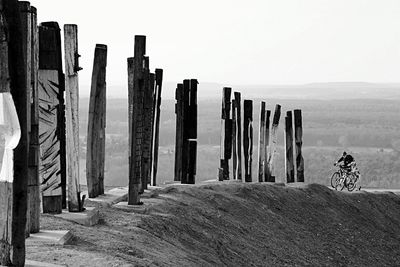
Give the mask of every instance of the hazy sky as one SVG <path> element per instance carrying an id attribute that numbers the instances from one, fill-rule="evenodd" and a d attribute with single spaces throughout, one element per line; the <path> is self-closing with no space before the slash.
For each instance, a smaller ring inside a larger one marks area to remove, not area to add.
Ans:
<path id="1" fill-rule="evenodd" d="M 31 4 L 38 8 L 39 22 L 57 20 L 61 26 L 66 23 L 78 24 L 81 65 L 84 69 L 80 74 L 80 83 L 90 85 L 94 48 L 96 43 L 108 44 L 108 53 L 107 81 L 109 85 L 123 85 L 127 84 L 126 57 L 133 56 L 134 34 L 147 35 L 147 51 L 152 69 L 159 67 L 164 69 L 164 81 L 179 81 L 185 78 L 196 78 L 201 81 L 235 84 L 290 84 L 316 82 L 360 81 L 373 82 L 400 82 L 400 0 L 394 0 L 196 0 L 140 0 L 115 0 L 111 1 L 97 0 L 32 0 Z"/>

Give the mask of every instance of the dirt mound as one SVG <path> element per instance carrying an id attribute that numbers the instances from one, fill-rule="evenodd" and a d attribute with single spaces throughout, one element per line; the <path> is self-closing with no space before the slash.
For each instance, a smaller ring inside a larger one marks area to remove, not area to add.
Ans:
<path id="1" fill-rule="evenodd" d="M 277 185 L 263 184 L 222 183 L 199 186 L 171 186 L 161 190 L 151 198 L 144 199 L 145 205 L 140 214 L 136 213 L 131 209 L 101 208 L 101 224 L 94 227 L 84 227 L 47 216 L 43 216 L 42 223 L 44 229 L 71 229 L 77 237 L 72 244 L 62 247 L 28 247 L 28 258 L 72 266 L 77 266 L 81 263 L 90 266 L 127 266 L 131 265 L 188 266 L 279 266 L 289 265 L 338 266 L 379 266 L 400 264 L 400 196 L 390 193 L 353 193 L 337 192 L 320 185 L 314 184 L 297 188 Z"/>

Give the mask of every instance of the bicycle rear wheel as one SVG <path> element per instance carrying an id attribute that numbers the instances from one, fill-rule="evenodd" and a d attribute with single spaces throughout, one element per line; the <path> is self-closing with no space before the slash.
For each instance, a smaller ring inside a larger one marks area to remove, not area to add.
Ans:
<path id="1" fill-rule="evenodd" d="M 339 172 L 335 172 L 335 174 L 334 172 L 331 178 L 331 184 L 332 188 L 337 189 L 338 184 L 339 186 L 340 180 L 340 174 Z"/>
<path id="2" fill-rule="evenodd" d="M 356 187 L 357 178 L 355 174 L 353 173 L 349 174 L 352 176 L 349 177 L 350 181 L 347 186 L 348 191 L 350 191 L 350 192 L 354 190 Z"/>

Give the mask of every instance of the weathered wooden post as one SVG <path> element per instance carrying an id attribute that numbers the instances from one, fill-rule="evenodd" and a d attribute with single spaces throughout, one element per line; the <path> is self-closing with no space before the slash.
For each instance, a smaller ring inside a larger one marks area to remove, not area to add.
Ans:
<path id="1" fill-rule="evenodd" d="M 293 151 L 293 126 L 292 113 L 291 111 L 287 111 L 287 115 L 285 118 L 285 167 L 286 179 L 287 183 L 293 183 L 294 181 L 294 172 Z"/>
<path id="2" fill-rule="evenodd" d="M 187 142 L 187 162 L 188 160 L 186 174 L 187 177 L 186 182 L 189 184 L 195 184 L 196 169 L 197 147 L 197 89 L 198 81 L 195 79 L 191 79 L 189 83 L 190 87 L 189 92 L 189 97 L 188 118 L 186 127 L 188 131 Z"/>
<path id="3" fill-rule="evenodd" d="M 64 76 L 62 72 L 61 53 L 61 45 L 60 28 L 56 22 L 46 22 L 39 25 L 39 66 L 38 77 L 39 117 L 39 135 L 41 162 L 40 169 L 43 209 L 43 213 L 61 213 L 63 205 L 63 195 L 64 187 L 63 174 L 65 174 L 65 167 L 62 163 L 65 150 L 65 135 L 64 102 L 63 98 L 64 90 Z"/>
<path id="4" fill-rule="evenodd" d="M 135 37 L 134 54 L 134 58 L 128 58 L 128 76 L 129 90 L 128 94 L 129 108 L 130 137 L 129 166 L 129 177 L 128 200 L 129 205 L 140 205 L 140 199 L 139 192 L 141 191 L 142 175 L 143 174 L 142 167 L 143 144 L 144 140 L 143 133 L 144 135 L 144 121 L 143 106 L 145 87 L 148 87 L 148 77 L 145 66 L 148 66 L 148 61 L 145 57 L 146 37 L 137 35 Z"/>
<path id="5" fill-rule="evenodd" d="M 235 99 L 232 99 L 232 169 L 233 179 L 236 180 L 237 178 L 237 124 L 236 115 L 237 113 L 236 108 L 236 104 Z"/>
<path id="6" fill-rule="evenodd" d="M 266 103 L 263 101 L 261 101 L 260 112 L 259 132 L 258 153 L 258 181 L 260 182 L 264 182 L 264 177 L 265 153 L 265 111 L 266 113 L 265 107 Z"/>
<path id="7" fill-rule="evenodd" d="M 142 150 L 142 180 L 141 193 L 143 193 L 145 189 L 147 189 L 150 181 L 151 173 L 151 152 L 152 134 L 153 118 L 152 113 L 153 99 L 153 95 L 155 78 L 153 73 L 150 73 L 149 66 L 149 57 L 145 57 L 144 78 L 144 87 L 143 110 L 143 124 L 144 126 Z"/>
<path id="8" fill-rule="evenodd" d="M 297 176 L 296 181 L 299 182 L 304 182 L 304 160 L 302 154 L 302 137 L 303 133 L 302 124 L 302 114 L 301 110 L 297 109 L 295 110 L 294 111 L 294 117 L 295 137 L 295 142 L 296 148 L 295 152 L 296 154 L 296 164 Z"/>
<path id="9" fill-rule="evenodd" d="M 78 39 L 77 25 L 71 24 L 66 24 L 64 27 L 65 64 L 65 69 L 66 113 L 67 144 L 66 148 L 67 154 L 67 166 L 68 188 L 68 208 L 70 212 L 78 212 L 83 210 L 83 202 L 81 199 L 79 172 L 79 90 L 78 71 L 82 70 L 79 66 Z"/>
<path id="10" fill-rule="evenodd" d="M 28 208 L 27 219 L 28 217 L 27 228 L 32 233 L 37 233 L 40 229 L 40 190 L 39 167 L 40 150 L 39 145 L 39 110 L 38 87 L 38 71 L 39 49 L 38 36 L 37 15 L 37 11 L 35 7 L 31 6 L 30 10 L 31 14 L 31 99 L 30 103 L 31 109 L 30 116 L 31 114 L 31 128 L 30 135 L 29 158 L 28 196 Z"/>
<path id="11" fill-rule="evenodd" d="M 156 69 L 155 72 L 155 85 L 156 87 L 154 93 L 154 113 L 153 111 L 154 116 L 153 145 L 152 156 L 153 154 L 152 166 L 153 170 L 152 171 L 152 185 L 155 186 L 157 185 L 157 176 L 158 158 L 159 138 L 160 116 L 161 96 L 162 90 L 163 70 L 161 69 Z"/>
<path id="12" fill-rule="evenodd" d="M 106 138 L 105 134 L 106 122 L 106 77 L 107 55 L 107 46 L 102 44 L 96 44 L 93 67 L 89 108 L 87 142 L 86 165 L 86 174 L 89 198 L 93 198 L 98 196 L 104 194 L 104 180 L 105 158 L 105 144 Z"/>
<path id="13" fill-rule="evenodd" d="M 241 96 L 240 92 L 234 92 L 236 111 L 236 127 L 237 131 L 236 145 L 235 143 L 237 150 L 237 172 L 236 176 L 238 180 L 242 180 L 242 137 L 241 116 Z"/>
<path id="14" fill-rule="evenodd" d="M 176 98 L 175 110 L 176 116 L 176 132 L 175 153 L 175 170 L 174 181 L 181 181 L 182 179 L 182 159 L 183 137 L 183 84 L 178 84 L 176 90 L 175 98 Z"/>
<path id="15" fill-rule="evenodd" d="M 190 96 L 190 80 L 185 80 L 183 81 L 182 108 L 182 121 L 183 135 L 182 146 L 182 164 L 181 162 L 182 170 L 181 183 L 183 184 L 187 184 L 188 182 L 188 175 L 187 177 L 188 171 L 188 166 L 189 160 L 188 162 L 189 130 L 189 118 Z"/>
<path id="16" fill-rule="evenodd" d="M 227 87 L 224 87 L 223 90 L 222 104 L 221 119 L 221 132 L 220 165 L 220 169 L 219 174 L 223 174 L 218 176 L 220 181 L 229 180 L 229 159 L 231 158 L 232 150 L 232 121 L 230 117 L 231 93 L 231 88 Z"/>
<path id="17" fill-rule="evenodd" d="M 269 163 L 268 161 L 270 172 L 271 170 L 271 181 L 272 179 L 274 183 L 275 182 L 274 169 L 274 158 L 276 153 L 277 141 L 277 134 L 279 123 L 281 112 L 281 107 L 278 103 L 275 108 L 274 115 L 272 123 L 271 132 L 271 137 L 270 144 L 271 142 L 269 153 Z"/>
<path id="18" fill-rule="evenodd" d="M 30 117 L 28 117 L 30 106 L 29 91 L 30 86 L 26 82 L 26 67 L 31 67 L 24 64 L 31 58 L 24 58 L 24 32 L 21 27 L 20 9 L 16 0 L 0 0 L 0 106 L 3 115 L 0 121 L 6 138 L 5 151 L 0 178 L 0 265 L 11 266 L 24 266 L 25 260 L 25 241 L 27 214 L 28 161 L 29 151 L 29 137 L 28 124 L 30 124 Z M 27 8 L 30 3 L 26 3 Z"/>
<path id="19" fill-rule="evenodd" d="M 251 100 L 244 100 L 244 119 L 243 117 L 244 123 L 244 139 L 243 139 L 245 167 L 245 182 L 252 182 L 252 163 L 253 141 L 253 125 L 252 127 L 253 121 L 253 101 Z"/>
<path id="20" fill-rule="evenodd" d="M 270 124 L 271 110 L 267 110 L 266 113 L 265 133 L 265 161 L 264 168 L 265 182 L 275 182 L 272 177 L 272 176 L 269 163 L 270 159 L 269 160 L 270 154 L 270 145 L 269 147 L 270 139 Z"/>

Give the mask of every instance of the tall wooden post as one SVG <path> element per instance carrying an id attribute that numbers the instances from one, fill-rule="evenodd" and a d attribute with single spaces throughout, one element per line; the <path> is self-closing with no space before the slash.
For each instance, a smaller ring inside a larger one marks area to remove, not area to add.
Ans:
<path id="1" fill-rule="evenodd" d="M 30 124 L 30 119 L 28 111 L 30 109 L 29 88 L 31 86 L 26 84 L 26 68 L 25 61 L 29 58 L 24 58 L 23 31 L 21 27 L 21 19 L 17 0 L 0 0 L 0 98 L 3 117 L 0 121 L 0 124 L 6 125 L 7 132 L 5 132 L 7 140 L 1 173 L 0 184 L 0 265 L 12 266 L 23 266 L 25 262 L 25 240 L 27 216 L 28 159 L 29 153 L 29 137 L 28 124 Z M 29 2 L 25 4 L 29 7 Z"/>
<path id="2" fill-rule="evenodd" d="M 294 119 L 295 135 L 295 139 L 296 151 L 295 149 L 296 157 L 296 166 L 297 174 L 296 181 L 299 182 L 304 182 L 304 160 L 302 154 L 302 137 L 303 133 L 302 124 L 302 114 L 301 110 L 297 109 L 295 110 L 294 111 Z"/>
<path id="3" fill-rule="evenodd" d="M 187 172 L 188 168 L 188 163 L 189 130 L 189 120 L 190 86 L 190 80 L 184 80 L 183 83 L 183 95 L 182 102 L 183 100 L 182 108 L 183 106 L 182 113 L 182 122 L 183 120 L 182 126 L 183 130 L 182 151 L 182 162 L 181 164 L 182 168 L 182 172 L 181 183 L 183 184 L 187 184 L 188 182 Z"/>
<path id="4" fill-rule="evenodd" d="M 233 179 L 236 180 L 237 178 L 237 124 L 236 115 L 237 113 L 236 108 L 236 104 L 235 99 L 232 99 L 232 169 Z"/>
<path id="5" fill-rule="evenodd" d="M 275 182 L 274 169 L 274 158 L 276 153 L 277 141 L 277 134 L 279 123 L 281 112 L 281 107 L 278 103 L 275 108 L 274 115 L 271 128 L 271 136 L 269 154 L 269 160 L 268 165 L 269 163 L 269 169 L 270 169 L 273 182 Z"/>
<path id="6" fill-rule="evenodd" d="M 66 24 L 64 27 L 65 64 L 65 81 L 66 97 L 66 114 L 67 144 L 66 148 L 67 154 L 67 166 L 68 188 L 68 208 L 70 212 L 78 212 L 83 210 L 83 205 L 80 194 L 79 163 L 79 90 L 78 71 L 82 69 L 79 67 L 78 38 L 77 25 L 71 24 Z"/>
<path id="7" fill-rule="evenodd" d="M 43 213 L 61 213 L 63 205 L 63 198 L 64 186 L 63 175 L 65 171 L 63 163 L 63 157 L 65 150 L 65 133 L 64 102 L 63 98 L 64 92 L 64 76 L 62 72 L 61 55 L 61 45 L 60 28 L 56 22 L 46 22 L 39 25 L 39 64 L 38 79 L 39 117 L 39 135 L 41 162 L 39 172 L 40 170 L 43 207 Z"/>
<path id="8" fill-rule="evenodd" d="M 244 149 L 245 177 L 245 182 L 252 182 L 252 163 L 253 141 L 253 125 L 252 127 L 253 121 L 253 101 L 251 100 L 244 100 L 244 127 L 243 131 L 244 131 L 243 145 Z"/>
<path id="9" fill-rule="evenodd" d="M 187 128 L 187 159 L 188 163 L 187 164 L 187 168 L 185 176 L 187 176 L 186 182 L 189 184 L 195 184 L 196 169 L 197 147 L 197 87 L 198 81 L 195 79 L 191 79 L 189 85 L 190 86 L 189 91 L 189 101 L 187 125 L 184 126 Z"/>
<path id="10" fill-rule="evenodd" d="M 93 67 L 89 108 L 87 142 L 86 165 L 86 174 L 89 198 L 93 198 L 98 196 L 104 194 L 104 180 L 105 158 L 105 144 L 106 138 L 105 134 L 106 122 L 106 77 L 107 55 L 107 46 L 102 44 L 96 44 Z"/>
<path id="11" fill-rule="evenodd" d="M 286 179 L 287 183 L 293 183 L 294 181 L 294 172 L 293 151 L 293 126 L 292 113 L 291 111 L 287 111 L 287 115 L 285 118 L 285 167 Z"/>
<path id="12" fill-rule="evenodd" d="M 151 152 L 152 134 L 153 116 L 152 118 L 153 95 L 155 78 L 153 73 L 150 73 L 149 66 L 149 57 L 145 57 L 144 80 L 145 85 L 144 86 L 143 111 L 143 126 L 144 132 L 143 132 L 142 155 L 142 175 L 141 173 L 142 181 L 141 192 L 148 188 L 148 183 L 150 182 L 151 168 Z"/>
<path id="13" fill-rule="evenodd" d="M 267 110 L 266 113 L 265 132 L 265 158 L 264 171 L 265 179 L 264 177 L 265 182 L 274 182 L 274 179 L 273 181 L 272 176 L 269 163 L 270 159 L 269 160 L 270 152 L 269 154 L 270 148 L 270 124 L 271 110 Z"/>
<path id="14" fill-rule="evenodd" d="M 231 158 L 232 150 L 232 121 L 230 117 L 231 93 L 231 88 L 227 87 L 224 87 L 223 90 L 222 104 L 221 119 L 221 137 L 220 160 L 220 167 L 221 171 L 219 172 L 223 176 L 219 175 L 219 181 L 225 180 L 229 180 L 229 159 Z"/>
<path id="15" fill-rule="evenodd" d="M 152 185 L 155 186 L 157 185 L 157 175 L 158 159 L 159 137 L 160 114 L 161 98 L 162 89 L 163 71 L 162 69 L 156 69 L 155 72 L 155 86 L 156 86 L 154 94 L 154 113 L 153 111 L 154 116 L 153 145 L 152 156 L 153 154 L 152 166 L 153 170 L 152 171 Z"/>
<path id="16" fill-rule="evenodd" d="M 31 14 L 31 99 L 30 103 L 31 109 L 30 115 L 31 119 L 30 144 L 29 149 L 29 166 L 28 189 L 28 208 L 27 219 L 28 217 L 27 228 L 32 233 L 37 233 L 40 229 L 40 190 L 39 167 L 40 150 L 39 145 L 39 110 L 38 87 L 38 72 L 39 46 L 38 37 L 37 14 L 36 8 L 32 6 L 30 7 Z"/>
<path id="17" fill-rule="evenodd" d="M 264 182 L 264 177 L 265 153 L 265 111 L 266 113 L 265 108 L 266 103 L 263 101 L 261 101 L 260 112 L 259 132 L 258 153 L 258 181 L 260 182 Z"/>
<path id="18" fill-rule="evenodd" d="M 176 90 L 175 98 L 176 98 L 175 110 L 176 116 L 176 132 L 175 153 L 175 170 L 174 181 L 181 181 L 182 179 L 182 159 L 183 137 L 183 84 L 178 84 Z"/>
<path id="19" fill-rule="evenodd" d="M 237 157 L 237 172 L 236 176 L 238 180 L 242 180 L 242 137 L 241 116 L 241 96 L 240 92 L 234 92 L 236 111 L 236 123 L 237 135 L 236 139 Z"/>
<path id="20" fill-rule="evenodd" d="M 137 35 L 135 36 L 134 57 L 133 59 L 128 59 L 128 64 L 129 100 L 129 110 L 130 114 L 129 119 L 131 133 L 129 133 L 131 142 L 130 141 L 129 164 L 129 178 L 128 201 L 128 205 L 136 205 L 140 204 L 140 198 L 139 193 L 141 189 L 142 175 L 142 162 L 144 134 L 144 121 L 143 106 L 145 87 L 149 86 L 148 85 L 145 68 L 147 64 L 148 67 L 148 62 L 145 57 L 146 37 Z"/>

